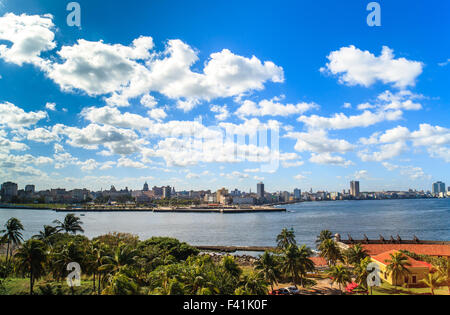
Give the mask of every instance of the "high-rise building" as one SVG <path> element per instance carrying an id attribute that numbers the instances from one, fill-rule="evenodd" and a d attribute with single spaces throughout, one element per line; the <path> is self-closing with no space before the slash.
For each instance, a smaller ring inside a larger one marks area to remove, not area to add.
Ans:
<path id="1" fill-rule="evenodd" d="M 149 186 L 147 182 L 146 181 L 143 187 L 143 191 L 145 192 L 148 192 L 149 190 Z"/>
<path id="2" fill-rule="evenodd" d="M 12 201 L 13 198 L 18 196 L 18 185 L 15 183 L 10 182 L 6 182 L 1 185 L 0 196 L 1 194 L 1 200 L 4 202 L 8 202 Z"/>
<path id="3" fill-rule="evenodd" d="M 281 193 L 282 197 L 282 198 L 284 202 L 289 202 L 290 200 L 290 193 L 286 191 Z"/>
<path id="4" fill-rule="evenodd" d="M 163 198 L 165 199 L 169 199 L 171 198 L 171 194 L 172 190 L 170 186 L 166 186 L 164 187 L 163 188 Z"/>
<path id="5" fill-rule="evenodd" d="M 434 182 L 432 190 L 433 194 L 433 195 L 438 196 L 441 194 L 439 193 L 445 193 L 445 183 L 439 181 L 435 183 Z"/>
<path id="6" fill-rule="evenodd" d="M 360 182 L 358 181 L 351 181 L 350 185 L 351 187 L 350 192 L 353 197 L 359 197 L 360 193 Z"/>
<path id="7" fill-rule="evenodd" d="M 154 186 L 152 190 L 155 196 L 158 197 L 162 197 L 163 195 L 163 188 L 161 187 Z"/>
<path id="8" fill-rule="evenodd" d="M 26 186 L 25 187 L 25 192 L 28 194 L 34 194 L 35 192 L 35 185 L 28 185 Z"/>
<path id="9" fill-rule="evenodd" d="M 296 200 L 300 200 L 301 198 L 301 190 L 299 189 L 294 189 L 294 197 Z"/>
<path id="10" fill-rule="evenodd" d="M 257 184 L 257 195 L 259 199 L 264 199 L 265 193 L 265 187 L 264 183 L 261 182 Z"/>

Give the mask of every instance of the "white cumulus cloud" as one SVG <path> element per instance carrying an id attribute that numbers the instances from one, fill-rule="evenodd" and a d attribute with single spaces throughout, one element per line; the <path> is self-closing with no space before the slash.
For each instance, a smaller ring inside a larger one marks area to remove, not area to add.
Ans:
<path id="1" fill-rule="evenodd" d="M 392 84 L 399 88 L 404 88 L 410 86 L 414 86 L 417 78 L 423 72 L 423 63 L 416 61 L 412 61 L 405 58 L 399 58 L 395 59 L 393 50 L 386 46 L 383 46 L 381 56 L 376 56 L 368 51 L 363 51 L 352 45 L 332 52 L 328 57 L 329 62 L 321 71 L 330 73 L 338 76 L 340 82 L 349 85 L 360 85 L 368 87 L 379 81 L 385 84 Z"/>

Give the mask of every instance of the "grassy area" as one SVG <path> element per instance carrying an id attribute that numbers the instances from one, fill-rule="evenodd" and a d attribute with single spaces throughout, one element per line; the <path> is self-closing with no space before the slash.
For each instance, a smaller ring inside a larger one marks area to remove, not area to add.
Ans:
<path id="1" fill-rule="evenodd" d="M 395 287 L 385 282 L 383 282 L 382 286 L 378 288 L 374 288 L 373 291 L 373 295 L 424 295 L 431 294 L 431 290 L 428 288 L 411 288 L 409 289 L 401 287 Z M 449 292 L 447 287 L 442 287 L 436 290 L 435 291 L 435 295 L 449 295 Z"/>

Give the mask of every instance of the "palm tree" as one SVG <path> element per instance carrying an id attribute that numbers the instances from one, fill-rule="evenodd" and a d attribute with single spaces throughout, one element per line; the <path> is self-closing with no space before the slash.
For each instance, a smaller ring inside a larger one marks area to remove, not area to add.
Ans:
<path id="1" fill-rule="evenodd" d="M 336 265 L 337 261 L 341 259 L 342 258 L 340 250 L 336 244 L 333 239 L 326 239 L 319 245 L 320 255 L 322 257 L 327 260 L 328 264 L 328 265 L 332 266 Z"/>
<path id="2" fill-rule="evenodd" d="M 292 229 L 289 230 L 285 228 L 282 231 L 277 237 L 277 244 L 279 249 L 287 249 L 289 245 L 296 245 L 295 234 L 294 230 Z"/>
<path id="3" fill-rule="evenodd" d="M 315 265 L 313 261 L 310 258 L 313 254 L 312 250 L 308 247 L 306 245 L 302 245 L 302 246 L 298 248 L 298 261 L 300 269 L 300 276 L 301 276 L 300 280 L 301 286 L 304 286 L 304 281 L 305 283 L 307 273 L 309 272 L 313 272 L 315 269 Z"/>
<path id="4" fill-rule="evenodd" d="M 354 271 L 356 275 L 356 281 L 361 287 L 366 288 L 367 288 L 367 280 L 369 276 L 369 272 L 367 271 L 368 267 L 371 262 L 371 258 L 370 257 L 366 257 L 359 262 L 359 264 L 355 265 L 355 267 Z"/>
<path id="5" fill-rule="evenodd" d="M 397 286 L 398 279 L 405 276 L 409 274 L 410 272 L 407 267 L 411 266 L 411 265 L 408 260 L 408 257 L 403 254 L 404 253 L 398 252 L 394 252 L 396 253 L 390 254 L 391 259 L 385 261 L 388 263 L 388 264 L 386 269 L 388 274 L 392 276 L 394 286 Z"/>
<path id="6" fill-rule="evenodd" d="M 39 232 L 40 233 L 34 236 L 33 235 L 33 239 L 42 240 L 40 241 L 48 242 L 49 238 L 58 233 L 58 228 L 56 227 L 45 225 L 44 228 L 44 230 Z"/>
<path id="7" fill-rule="evenodd" d="M 338 283 L 340 291 L 342 292 L 342 288 L 352 281 L 350 271 L 342 265 L 335 265 L 337 266 L 332 266 L 329 271 L 328 274 L 332 279 L 332 284 L 337 283 Z"/>
<path id="8" fill-rule="evenodd" d="M 234 268 L 230 268 L 231 263 L 226 268 L 223 260 L 220 268 L 217 268 L 210 256 L 205 256 L 203 257 L 189 257 L 186 262 L 186 266 L 182 269 L 181 276 L 184 285 L 184 289 L 187 294 L 202 295 L 209 295 L 223 293 L 221 294 L 226 294 L 229 287 L 234 289 L 236 287 L 239 277 L 234 277 L 228 272 L 223 272 L 224 267 L 225 268 L 233 270 Z M 222 287 L 222 293 L 221 291 L 219 287 Z M 236 272 L 230 272 L 232 273 L 236 274 Z"/>
<path id="9" fill-rule="evenodd" d="M 438 267 L 438 271 L 442 278 L 447 285 L 449 293 L 450 293 L 450 261 L 446 259 L 441 259 L 441 262 Z"/>
<path id="10" fill-rule="evenodd" d="M 23 236 L 21 232 L 25 229 L 19 219 L 14 218 L 10 218 L 5 225 L 5 229 L 0 232 L 5 234 L 3 234 L 3 239 L 7 241 L 6 263 L 8 263 L 8 260 L 9 256 L 12 256 L 12 248 L 10 247 L 20 245 L 23 240 Z"/>
<path id="11" fill-rule="evenodd" d="M 278 264 L 274 256 L 270 254 L 270 253 L 266 251 L 260 258 L 259 260 L 255 262 L 255 267 L 254 267 L 259 273 L 263 275 L 264 279 L 271 285 L 271 289 L 273 292 L 273 285 L 279 283 L 277 282 L 280 276 L 280 272 Z"/>
<path id="12" fill-rule="evenodd" d="M 257 273 L 251 273 L 243 276 L 241 281 L 240 283 L 240 287 L 236 290 L 237 292 L 235 293 L 241 293 L 241 294 L 245 293 L 245 295 L 267 295 L 268 292 L 267 287 L 268 283 L 267 282 L 261 274 Z"/>
<path id="13" fill-rule="evenodd" d="M 333 236 L 331 231 L 327 230 L 322 230 L 316 240 L 316 245 L 318 249 L 320 245 L 321 245 L 323 241 L 333 239 Z"/>
<path id="14" fill-rule="evenodd" d="M 102 260 L 102 264 L 99 269 L 99 271 L 108 273 L 106 278 L 112 279 L 111 278 L 122 269 L 128 266 L 131 266 L 135 264 L 137 259 L 138 251 L 134 249 L 130 246 L 122 243 L 117 247 L 112 256 L 105 256 L 100 260 Z"/>
<path id="15" fill-rule="evenodd" d="M 80 226 L 83 224 L 80 219 L 80 218 L 75 216 L 75 214 L 69 214 L 65 216 L 64 222 L 57 220 L 56 219 L 53 223 L 57 224 L 58 229 L 58 233 L 60 231 L 65 231 L 66 233 L 70 233 L 75 234 L 79 232 L 83 233 L 84 231 L 82 227 Z"/>
<path id="16" fill-rule="evenodd" d="M 86 250 L 86 245 L 87 244 L 75 241 L 70 241 L 65 244 L 59 252 L 53 253 L 52 258 L 52 270 L 53 274 L 56 279 L 62 279 L 66 276 L 67 268 L 68 264 L 75 262 L 79 264 L 84 271 L 86 268 L 86 257 L 87 259 Z M 74 294 L 74 287 L 71 286 L 72 294 Z"/>
<path id="17" fill-rule="evenodd" d="M 296 285 L 297 281 L 299 277 L 298 256 L 299 255 L 298 251 L 298 247 L 294 245 L 289 245 L 284 254 L 283 261 L 283 265 L 282 269 L 285 274 L 291 276 L 293 284 Z"/>
<path id="18" fill-rule="evenodd" d="M 93 276 L 93 292 L 96 292 L 96 277 L 97 275 L 98 287 L 98 293 L 100 296 L 101 288 L 101 274 L 100 270 L 99 270 L 103 263 L 104 259 L 106 255 L 106 249 L 104 245 L 98 241 L 94 241 L 89 244 L 88 253 L 88 263 L 89 269 Z"/>
<path id="19" fill-rule="evenodd" d="M 132 271 L 127 267 L 125 267 L 115 274 L 111 276 L 108 282 L 109 283 L 102 293 L 104 295 L 138 295 L 140 291 L 140 286 L 133 280 L 134 276 Z"/>
<path id="20" fill-rule="evenodd" d="M 349 263 L 355 266 L 359 265 L 361 261 L 362 260 L 369 256 L 367 252 L 362 246 L 361 244 L 356 244 L 346 250 L 348 257 Z"/>
<path id="21" fill-rule="evenodd" d="M 439 288 L 445 281 L 443 277 L 438 273 L 429 273 L 426 278 L 420 281 L 420 282 L 424 284 L 428 287 L 430 288 L 432 296 L 433 295 L 435 295 L 435 290 Z"/>
<path id="22" fill-rule="evenodd" d="M 300 248 L 294 245 L 289 245 L 283 256 L 283 265 L 282 269 L 285 274 L 290 276 L 294 285 L 296 285 L 300 282 L 303 287 L 304 278 L 308 272 L 314 271 L 315 267 L 313 261 L 309 258 L 312 256 L 312 252 L 309 248 L 304 245 Z"/>
<path id="23" fill-rule="evenodd" d="M 221 265 L 225 271 L 233 277 L 235 278 L 239 278 L 242 273 L 242 271 L 239 266 L 236 262 L 233 256 L 224 256 L 222 260 Z"/>
<path id="24" fill-rule="evenodd" d="M 29 240 L 19 249 L 15 256 L 18 260 L 18 268 L 25 273 L 29 273 L 30 277 L 30 295 L 33 295 L 33 288 L 35 281 L 42 277 L 44 273 L 44 264 L 47 259 L 47 253 L 45 247 L 45 243 L 39 240 Z"/>

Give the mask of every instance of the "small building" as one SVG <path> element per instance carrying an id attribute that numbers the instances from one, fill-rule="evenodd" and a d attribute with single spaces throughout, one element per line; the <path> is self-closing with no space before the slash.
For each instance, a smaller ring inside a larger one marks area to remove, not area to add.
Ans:
<path id="1" fill-rule="evenodd" d="M 399 286 L 403 286 L 404 284 L 413 285 L 418 285 L 421 280 L 425 279 L 432 269 L 432 265 L 425 262 L 419 261 L 405 255 L 408 259 L 408 263 L 411 265 L 406 268 L 409 270 L 409 273 L 396 279 L 394 279 L 392 274 L 388 272 L 387 268 L 389 264 L 388 261 L 391 260 L 391 255 L 401 252 L 396 250 L 392 250 L 371 257 L 372 262 L 376 263 L 380 268 L 380 275 L 381 279 L 387 282 L 392 285 Z"/>

